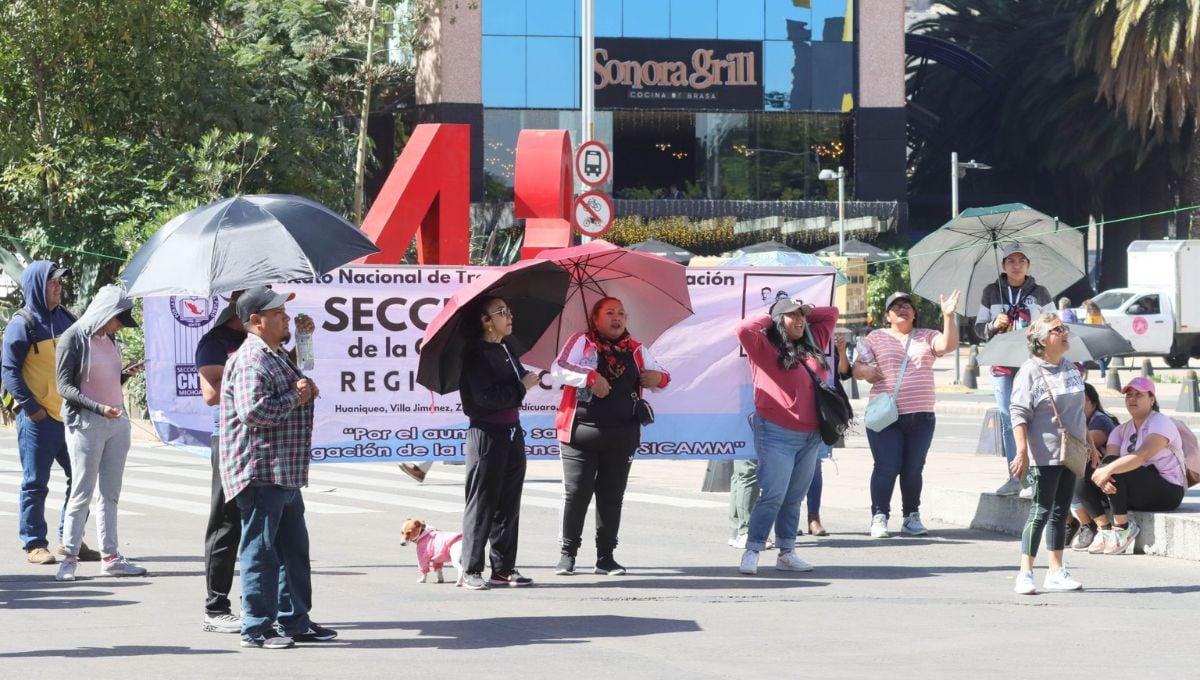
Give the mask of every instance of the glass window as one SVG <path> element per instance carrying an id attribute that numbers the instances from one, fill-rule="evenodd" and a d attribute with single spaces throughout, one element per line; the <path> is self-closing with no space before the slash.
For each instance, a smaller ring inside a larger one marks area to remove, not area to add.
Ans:
<path id="1" fill-rule="evenodd" d="M 524 108 L 526 104 L 526 50 L 524 37 L 492 36 L 485 35 L 482 39 L 482 98 L 484 107 L 511 108 Z"/>
<path id="2" fill-rule="evenodd" d="M 526 24 L 525 0 L 488 0 L 482 4 L 482 34 L 487 35 L 524 35 L 526 31 Z"/>
<path id="3" fill-rule="evenodd" d="M 622 0 L 594 0 L 594 11 L 595 33 L 596 37 L 619 37 L 623 36 L 622 25 Z M 581 33 L 579 26 L 580 17 L 576 17 L 577 34 Z"/>
<path id="4" fill-rule="evenodd" d="M 574 27 L 577 2 L 558 0 L 526 0 L 526 34 L 530 36 L 570 36 L 575 34 Z M 487 0 L 484 5 L 489 4 L 495 0 Z"/>
<path id="5" fill-rule="evenodd" d="M 847 23 L 846 19 L 847 7 L 849 0 L 811 0 L 811 8 L 813 39 L 818 41 L 837 42 L 844 41 L 848 42 L 852 40 L 852 36 L 846 35 Z"/>
<path id="6" fill-rule="evenodd" d="M 764 35 L 764 17 L 763 10 L 764 6 L 762 0 L 718 0 L 718 39 L 733 39 L 762 40 Z"/>
<path id="7" fill-rule="evenodd" d="M 816 111 L 837 111 L 848 110 L 853 93 L 853 43 L 841 42 L 819 42 L 811 44 L 811 101 L 809 109 Z"/>
<path id="8" fill-rule="evenodd" d="M 1127 310 L 1128 314 L 1133 315 L 1151 315 L 1160 313 L 1159 295 L 1146 295 L 1141 298 L 1129 306 Z"/>
<path id="9" fill-rule="evenodd" d="M 798 6 L 793 0 L 766 0 L 765 11 L 765 38 L 771 40 L 796 40 L 799 35 L 804 34 L 803 40 L 811 40 L 813 35 L 812 10 L 807 7 Z"/>
<path id="10" fill-rule="evenodd" d="M 806 42 L 795 43 L 783 41 L 764 41 L 764 109 L 770 111 L 805 111 L 810 109 L 812 82 L 811 53 L 812 49 L 810 44 Z"/>
<path id="11" fill-rule="evenodd" d="M 623 15 L 623 37 L 668 38 L 670 18 L 670 0 L 636 0 L 625 4 Z"/>
<path id="12" fill-rule="evenodd" d="M 717 38 L 717 0 L 671 0 L 670 7 L 671 13 L 670 34 L 671 38 L 685 38 L 708 39 Z"/>
<path id="13" fill-rule="evenodd" d="M 515 177 L 515 151 L 519 132 L 524 129 L 565 129 L 570 131 L 572 140 L 577 146 L 580 135 L 580 116 L 577 110 L 494 110 L 484 110 L 484 180 L 485 194 L 489 200 L 512 200 L 511 192 Z M 612 150 L 613 112 L 597 111 L 594 120 L 595 138 L 604 143 Z"/>
<path id="14" fill-rule="evenodd" d="M 570 108 L 579 106 L 579 52 L 580 48 L 578 39 L 569 37 L 528 37 L 527 42 L 526 64 L 527 92 L 525 106 L 532 108 Z"/>

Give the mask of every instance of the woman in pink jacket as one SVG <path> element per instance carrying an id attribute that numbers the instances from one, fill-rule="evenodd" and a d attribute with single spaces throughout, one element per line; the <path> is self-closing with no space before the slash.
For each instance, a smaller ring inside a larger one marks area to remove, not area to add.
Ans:
<path id="1" fill-rule="evenodd" d="M 605 296 L 592 307 L 589 332 L 571 335 L 551 369 L 554 382 L 565 386 L 556 419 L 563 468 L 564 502 L 561 518 L 561 554 L 555 573 L 572 576 L 588 506 L 594 493 L 596 501 L 596 537 L 597 559 L 594 572 L 598 574 L 625 575 L 625 569 L 614 558 L 624 494 L 632 461 L 640 440 L 641 426 L 634 413 L 634 405 L 644 388 L 663 389 L 670 379 L 645 346 L 632 339 L 626 327 L 627 315 L 620 299 Z"/>
<path id="2" fill-rule="evenodd" d="M 754 444 L 758 459 L 758 481 L 761 494 L 750 516 L 746 547 L 739 568 L 742 574 L 756 574 L 759 555 L 774 524 L 775 542 L 780 551 L 776 565 L 779 570 L 810 571 L 813 567 L 796 555 L 794 549 L 800 514 L 799 505 L 811 482 L 821 445 L 813 374 L 820 380 L 827 380 L 825 359 L 819 348 L 828 346 L 839 315 L 836 307 L 815 307 L 791 298 L 783 298 L 772 304 L 769 314 L 747 318 L 735 329 L 738 339 L 748 356 L 751 368 L 755 411 L 752 417 Z"/>

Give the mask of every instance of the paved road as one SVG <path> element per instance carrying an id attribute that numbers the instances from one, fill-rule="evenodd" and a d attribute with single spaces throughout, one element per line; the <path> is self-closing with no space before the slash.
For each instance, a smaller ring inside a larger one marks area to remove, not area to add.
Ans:
<path id="1" fill-rule="evenodd" d="M 559 480 L 555 463 L 531 465 L 522 517 L 521 570 L 538 581 L 532 589 L 471 592 L 448 585 L 417 584 L 414 552 L 399 545 L 395 529 L 404 517 L 420 515 L 436 526 L 453 527 L 459 519 L 462 467 L 435 466 L 426 485 L 415 485 L 390 464 L 318 465 L 307 497 L 315 573 L 315 619 L 342 632 L 337 642 L 286 651 L 239 650 L 236 636 L 201 632 L 203 507 L 206 501 L 207 461 L 161 448 L 138 446 L 131 454 L 122 506 L 123 550 L 152 570 L 149 578 L 91 578 L 67 585 L 53 581 L 53 567 L 26 566 L 12 536 L 18 475 L 11 430 L 0 432 L 0 521 L 10 532 L 8 557 L 0 563 L 0 667 L 7 678 L 68 673 L 98 678 L 142 677 L 432 677 L 485 673 L 491 678 L 617 677 L 622 678 L 706 678 L 799 676 L 821 678 L 1009 677 L 1017 673 L 1077 677 L 1137 673 L 1142 677 L 1196 677 L 1190 650 L 1200 595 L 1195 564 L 1154 557 L 1070 555 L 1073 572 L 1087 587 L 1086 592 L 1018 597 L 1011 592 L 1017 548 L 1013 538 L 934 524 L 931 538 L 870 541 L 862 509 L 825 508 L 833 537 L 803 540 L 801 555 L 819 567 L 809 575 L 776 572 L 769 552 L 757 578 L 737 575 L 738 552 L 725 546 L 725 495 L 698 493 L 703 467 L 691 462 L 636 463 L 618 557 L 631 569 L 626 577 L 553 576 Z M 948 416 L 938 439 L 969 436 L 969 424 Z M 80 567 L 83 577 L 97 572 L 95 564 Z"/>

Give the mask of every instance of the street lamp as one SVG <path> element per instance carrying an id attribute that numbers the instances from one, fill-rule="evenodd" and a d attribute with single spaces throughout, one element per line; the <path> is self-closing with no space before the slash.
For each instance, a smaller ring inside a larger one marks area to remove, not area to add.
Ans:
<path id="1" fill-rule="evenodd" d="M 845 222 L 845 174 L 844 167 L 839 166 L 836 172 L 829 169 L 821 170 L 817 178 L 823 181 L 831 181 L 836 180 L 838 183 L 838 228 L 839 236 L 838 255 L 841 256 L 844 250 Z"/>
<path id="2" fill-rule="evenodd" d="M 959 200 L 958 183 L 960 178 L 965 177 L 967 170 L 990 170 L 991 166 L 984 163 L 977 162 L 973 159 L 968 162 L 959 163 L 957 152 L 951 152 L 951 203 L 952 219 L 959 216 Z M 955 384 L 961 384 L 961 352 L 956 349 L 955 358 Z M 960 338 L 962 333 L 960 323 Z"/>

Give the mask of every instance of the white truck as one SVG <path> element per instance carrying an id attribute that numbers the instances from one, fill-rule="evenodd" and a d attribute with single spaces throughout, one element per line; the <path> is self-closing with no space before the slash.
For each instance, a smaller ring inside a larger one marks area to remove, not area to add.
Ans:
<path id="1" fill-rule="evenodd" d="M 1105 321 L 1129 340 L 1135 349 L 1134 354 L 1163 356 L 1168 365 L 1176 368 L 1186 366 L 1190 357 L 1200 356 L 1200 240 L 1139 240 L 1131 243 L 1127 249 L 1128 285 L 1123 288 L 1105 290 L 1092 299 L 1102 311 Z M 1087 310 L 1079 310 L 1080 319 L 1084 319 Z"/>

